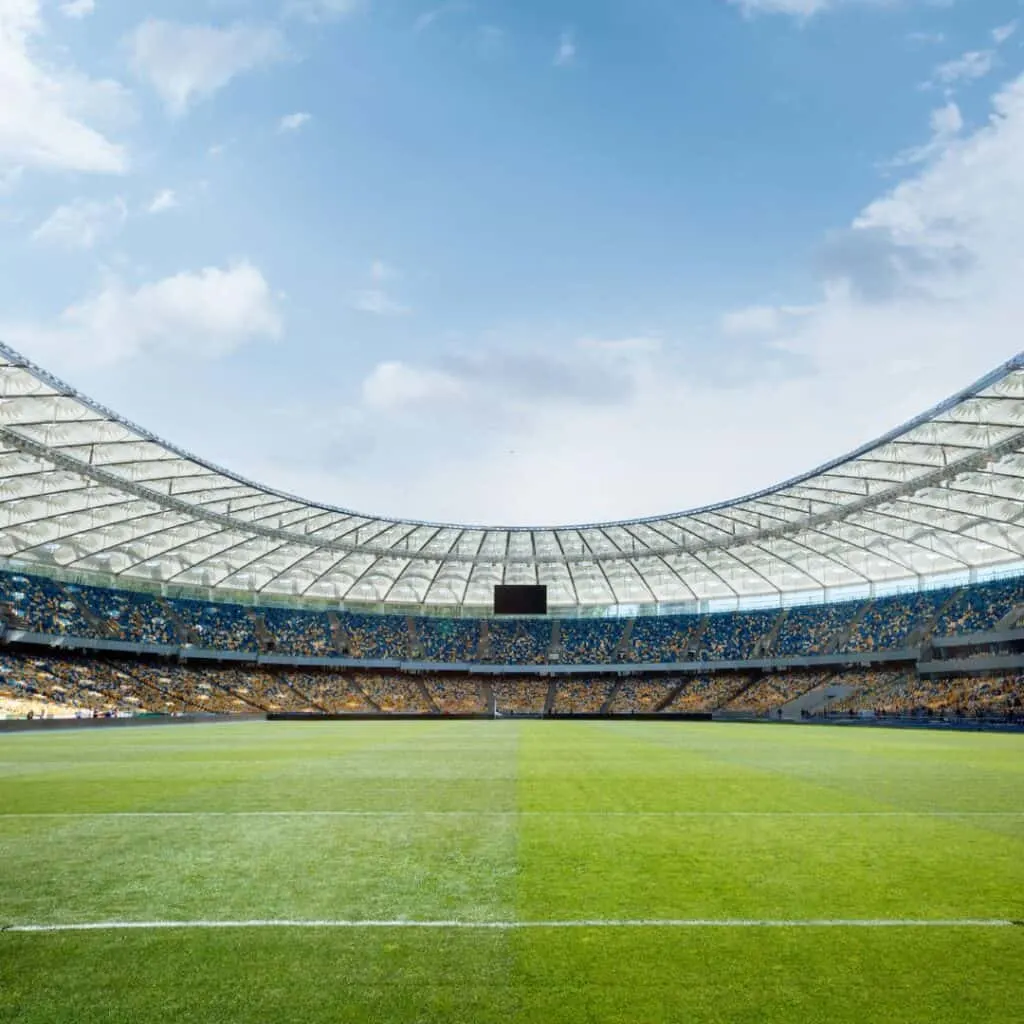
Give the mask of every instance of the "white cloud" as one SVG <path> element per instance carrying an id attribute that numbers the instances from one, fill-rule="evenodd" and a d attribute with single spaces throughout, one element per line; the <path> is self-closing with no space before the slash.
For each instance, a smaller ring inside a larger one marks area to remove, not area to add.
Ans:
<path id="1" fill-rule="evenodd" d="M 52 326 L 7 324 L 2 334 L 32 357 L 85 367 L 102 367 L 149 355 L 177 355 L 209 359 L 222 357 L 257 339 L 278 337 L 283 326 L 268 284 L 259 269 L 245 261 L 225 269 L 209 267 L 197 272 L 184 272 L 131 290 L 120 279 L 111 279 L 97 293 L 66 309 Z"/>
<path id="2" fill-rule="evenodd" d="M 369 274 L 371 286 L 356 291 L 350 296 L 349 306 L 356 311 L 381 316 L 397 316 L 407 314 L 410 310 L 391 297 L 385 287 L 386 282 L 394 280 L 400 276 L 396 270 L 381 260 L 376 258 L 371 264 Z"/>
<path id="3" fill-rule="evenodd" d="M 570 65 L 575 61 L 577 50 L 574 34 L 571 30 L 564 30 L 561 35 L 558 48 L 554 57 L 553 62 L 556 67 L 562 67 Z"/>
<path id="4" fill-rule="evenodd" d="M 947 138 L 956 135 L 962 130 L 964 122 L 959 108 L 956 103 L 950 102 L 945 107 L 934 110 L 931 115 L 930 121 L 933 132 L 937 135 Z"/>
<path id="5" fill-rule="evenodd" d="M 127 208 L 122 199 L 117 198 L 106 202 L 79 199 L 55 209 L 46 220 L 37 227 L 32 236 L 34 241 L 69 249 L 90 249 L 103 239 L 115 234 L 123 225 L 127 216 Z"/>
<path id="6" fill-rule="evenodd" d="M 963 129 L 964 123 L 959 106 L 951 101 L 943 107 L 933 110 L 930 116 L 931 139 L 923 145 L 912 147 L 901 152 L 890 164 L 895 167 L 926 162 L 944 151 L 950 143 Z"/>
<path id="7" fill-rule="evenodd" d="M 124 147 L 110 140 L 102 131 L 106 124 L 123 118 L 128 96 L 117 82 L 91 79 L 66 68 L 44 62 L 38 55 L 37 39 L 43 34 L 39 0 L 0 0 L 0 170 L 19 166 L 44 169 L 117 174 L 125 172 L 128 160 Z"/>
<path id="8" fill-rule="evenodd" d="M 394 279 L 399 276 L 398 272 L 384 261 L 376 258 L 371 264 L 370 271 L 370 277 L 375 282 L 381 282 Z"/>
<path id="9" fill-rule="evenodd" d="M 950 87 L 962 82 L 969 82 L 986 76 L 993 68 L 996 56 L 994 51 L 970 51 L 957 58 L 939 65 L 934 72 L 930 83 L 943 85 Z"/>
<path id="10" fill-rule="evenodd" d="M 748 308 L 725 314 L 722 319 L 722 331 L 728 335 L 759 334 L 769 334 L 774 333 L 779 329 L 782 317 L 779 310 L 775 307 L 762 306 Z"/>
<path id="11" fill-rule="evenodd" d="M 368 288 L 358 290 L 352 294 L 349 304 L 351 308 L 357 311 L 380 316 L 391 316 L 402 315 L 410 311 L 390 297 L 383 288 Z"/>
<path id="12" fill-rule="evenodd" d="M 196 102 L 210 97 L 242 73 L 268 64 L 282 57 L 285 51 L 285 43 L 281 34 L 276 28 L 239 23 L 223 28 L 197 24 L 183 24 L 151 19 L 141 24 L 128 38 L 132 68 L 138 76 L 151 84 L 172 116 L 181 116 Z"/>
<path id="13" fill-rule="evenodd" d="M 278 131 L 282 133 L 294 132 L 300 129 L 311 120 L 312 115 L 306 112 L 297 112 L 285 116 L 281 118 L 278 124 Z"/>
<path id="14" fill-rule="evenodd" d="M 78 20 L 82 19 L 91 14 L 95 11 L 95 0 L 68 0 L 59 7 L 62 14 L 69 18 Z"/>
<path id="15" fill-rule="evenodd" d="M 908 38 L 911 42 L 923 44 L 936 45 L 940 44 L 945 41 L 945 33 L 938 31 L 915 31 L 908 34 Z"/>
<path id="16" fill-rule="evenodd" d="M 341 19 L 358 11 L 363 5 L 363 0 L 287 0 L 284 6 L 284 12 L 286 16 L 299 18 L 314 23 L 326 22 Z"/>
<path id="17" fill-rule="evenodd" d="M 380 363 L 364 381 L 362 387 L 362 399 L 371 410 L 388 411 L 425 402 L 446 402 L 461 397 L 464 392 L 463 384 L 454 376 L 438 371 L 418 368 L 396 361 Z"/>
<path id="18" fill-rule="evenodd" d="M 147 212 L 151 214 L 155 214 L 167 211 L 176 207 L 179 205 L 176 193 L 171 189 L 161 189 L 153 198 L 147 207 Z"/>
<path id="19" fill-rule="evenodd" d="M 1014 21 L 1001 26 L 999 26 L 992 31 L 992 37 L 996 45 L 1001 45 L 1009 39 L 1016 33 L 1018 26 L 1018 22 Z"/>
<path id="20" fill-rule="evenodd" d="M 6 195 L 14 191 L 21 181 L 24 175 L 24 167 L 20 166 L 16 166 L 6 170 L 0 170 L 0 196 Z"/>
<path id="21" fill-rule="evenodd" d="M 472 11 L 474 5 L 468 0 L 449 0 L 449 2 L 442 3 L 435 7 L 424 11 L 414 21 L 413 30 L 418 33 L 426 30 L 443 18 L 454 15 L 464 14 Z"/>
<path id="22" fill-rule="evenodd" d="M 728 0 L 733 4 L 740 7 L 745 15 L 764 14 L 782 14 L 800 17 L 808 17 L 827 9 L 833 5 L 834 0 Z"/>

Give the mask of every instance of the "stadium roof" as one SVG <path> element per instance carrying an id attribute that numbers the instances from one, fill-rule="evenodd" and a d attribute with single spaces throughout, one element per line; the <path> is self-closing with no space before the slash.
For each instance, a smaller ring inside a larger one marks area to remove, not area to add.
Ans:
<path id="1" fill-rule="evenodd" d="M 1024 353 L 933 410 L 847 456 L 765 491 L 718 505 L 635 521 L 554 528 L 494 528 L 379 518 L 309 502 L 248 481 L 178 449 L 74 391 L 9 348 L 0 345 L 0 557 L 131 584 L 142 581 L 257 593 L 268 598 L 315 598 L 341 602 L 439 607 L 489 606 L 496 583 L 547 583 L 551 607 L 668 604 L 802 594 L 992 568 L 1024 561 Z"/>

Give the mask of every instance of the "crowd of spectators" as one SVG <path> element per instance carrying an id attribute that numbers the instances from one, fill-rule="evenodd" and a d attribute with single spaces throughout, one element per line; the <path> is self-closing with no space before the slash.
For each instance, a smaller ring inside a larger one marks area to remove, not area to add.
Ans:
<path id="1" fill-rule="evenodd" d="M 868 604 L 841 647 L 842 652 L 866 652 L 907 646 L 913 633 L 926 629 L 941 605 L 945 591 L 917 593 L 880 598 Z"/>
<path id="2" fill-rule="evenodd" d="M 358 713 L 366 713 L 374 710 L 364 694 L 357 686 L 354 674 L 333 670 L 301 671 L 297 672 L 292 670 L 286 673 L 294 690 L 305 696 L 308 710 L 333 714 Z"/>
<path id="3" fill-rule="evenodd" d="M 481 681 L 455 677 L 431 676 L 424 679 L 424 684 L 431 700 L 441 714 L 483 714 L 489 710 L 485 685 Z"/>
<path id="4" fill-rule="evenodd" d="M 625 628 L 625 621 L 613 619 L 579 619 L 577 620 L 565 620 L 560 623 L 560 656 L 557 660 L 563 664 L 584 665 L 609 663 L 614 661 L 617 649 Z"/>
<path id="5" fill-rule="evenodd" d="M 0 573 L 0 602 L 5 608 L 12 624 L 39 632 L 57 635 L 77 635 L 93 637 L 97 634 L 67 590 L 57 582 L 43 577 L 33 577 L 17 574 Z"/>
<path id="6" fill-rule="evenodd" d="M 276 654 L 310 657 L 336 657 L 338 653 L 335 648 L 326 614 L 318 612 L 305 612 L 281 608 L 271 607 L 262 610 L 263 619 L 271 639 L 271 647 Z"/>
<path id="7" fill-rule="evenodd" d="M 606 703 L 613 683 L 607 679 L 595 678 L 596 679 L 563 681 L 558 684 L 552 708 L 553 713 L 569 715 L 576 714 L 595 714 L 600 712 Z"/>
<path id="8" fill-rule="evenodd" d="M 660 705 L 666 701 L 678 684 L 678 680 L 654 678 L 632 677 L 622 681 L 616 689 L 609 705 L 609 712 L 615 714 L 651 713 L 659 709 Z"/>
<path id="9" fill-rule="evenodd" d="M 803 656 L 830 653 L 838 642 L 840 637 L 864 602 L 842 602 L 810 606 L 800 606 L 789 609 L 780 628 L 771 653 L 777 656 Z"/>
<path id="10" fill-rule="evenodd" d="M 780 615 L 779 609 L 730 613 L 712 615 L 698 642 L 698 661 L 720 661 L 739 660 L 755 657 L 757 644 L 769 634 Z"/>
<path id="11" fill-rule="evenodd" d="M 795 671 L 766 674 L 749 686 L 742 689 L 724 705 L 724 710 L 759 715 L 769 714 L 830 681 L 835 675 L 834 671 L 818 671 L 799 670 Z"/>
<path id="12" fill-rule="evenodd" d="M 403 616 L 389 615 L 366 615 L 349 613 L 339 617 L 348 639 L 348 652 L 351 657 L 369 660 L 406 660 L 410 655 L 410 637 L 407 619 Z"/>
<path id="13" fill-rule="evenodd" d="M 237 605 L 219 603 L 215 604 L 179 599 L 168 602 L 184 625 L 191 643 L 202 649 L 258 652 L 259 646 L 253 619 L 248 609 Z"/>
<path id="14" fill-rule="evenodd" d="M 556 716 L 600 712 L 606 705 L 611 714 L 706 712 L 720 711 L 774 717 L 783 706 L 822 685 L 850 691 L 814 714 L 826 717 L 1024 719 L 1024 674 L 922 678 L 911 668 L 852 668 L 839 672 L 804 669 L 756 677 L 735 671 L 689 676 L 561 679 L 517 678 L 430 675 L 411 677 L 396 672 L 276 669 L 129 659 L 24 655 L 0 652 L 0 713 L 70 716 L 201 713 L 240 714 L 267 712 L 333 713 L 486 714 L 493 708 L 500 715 L 541 715 L 547 709 Z"/>
<path id="15" fill-rule="evenodd" d="M 493 619 L 488 622 L 489 655 L 487 660 L 498 664 L 539 665 L 547 662 L 552 629 L 550 621 L 541 619 Z"/>
<path id="16" fill-rule="evenodd" d="M 53 657 L 21 656 L 4 653 L 0 655 L 0 689 L 6 697 L 43 705 L 52 712 L 65 717 L 80 712 L 104 714 L 117 713 L 134 713 L 145 708 L 145 699 L 133 677 L 119 669 L 82 659 Z"/>
<path id="17" fill-rule="evenodd" d="M 763 657 L 882 651 L 915 645 L 930 637 L 991 630 L 1024 601 L 1024 576 L 963 588 L 896 595 L 865 601 L 767 610 L 683 616 L 642 616 L 635 620 L 603 619 L 550 620 L 542 618 L 474 620 L 339 612 L 340 632 L 333 633 L 327 612 L 277 608 L 256 608 L 175 598 L 162 599 L 148 594 L 57 582 L 46 577 L 0 571 L 0 608 L 9 626 L 50 635 L 119 640 L 174 647 L 189 643 L 197 647 L 257 654 L 261 648 L 290 656 L 336 657 L 343 652 L 352 658 L 379 661 L 417 660 L 469 664 L 481 657 L 496 664 L 541 665 L 550 661 L 580 665 L 622 661 L 644 664 L 689 660 L 726 661 Z"/>
<path id="18" fill-rule="evenodd" d="M 493 683 L 493 687 L 495 712 L 504 715 L 541 715 L 544 711 L 550 684 L 542 680 L 511 680 Z"/>
<path id="19" fill-rule="evenodd" d="M 480 638 L 480 623 L 476 620 L 450 619 L 439 618 L 421 619 L 417 620 L 417 637 L 420 644 L 423 660 L 444 663 L 466 663 L 476 659 Z"/>
<path id="20" fill-rule="evenodd" d="M 108 637 L 112 639 L 127 640 L 163 646 L 180 646 L 181 640 L 179 633 L 166 608 L 154 597 L 146 593 L 125 591 L 81 585 L 78 589 L 82 599 L 104 626 Z M 68 584 L 67 590 L 75 589 Z"/>
<path id="21" fill-rule="evenodd" d="M 420 685 L 407 677 L 401 678 L 392 673 L 359 673 L 355 676 L 354 681 L 359 690 L 364 693 L 372 705 L 383 712 L 429 714 L 431 709 Z"/>
<path id="22" fill-rule="evenodd" d="M 682 683 L 666 710 L 670 712 L 687 713 L 705 713 L 715 711 L 723 707 L 741 689 L 749 682 L 749 675 L 732 672 L 709 675 L 690 676 L 680 681 Z"/>
<path id="23" fill-rule="evenodd" d="M 630 641 L 630 659 L 645 664 L 655 664 L 686 660 L 688 653 L 688 639 L 704 620 L 696 616 L 677 617 L 644 616 L 635 620 Z"/>
<path id="24" fill-rule="evenodd" d="M 834 681 L 857 685 L 855 691 L 843 699 L 830 704 L 824 713 L 829 716 L 848 715 L 870 715 L 876 717 L 1001 717 L 1007 715 L 1024 716 L 1024 676 L 1016 674 L 925 678 L 919 677 L 911 669 L 854 671 L 838 678 Z"/>
<path id="25" fill-rule="evenodd" d="M 1002 618 L 1019 605 L 1024 605 L 1024 577 L 1014 577 L 1009 579 L 980 584 L 955 591 L 939 615 L 935 625 L 934 635 L 940 637 L 981 632 L 994 629 Z"/>

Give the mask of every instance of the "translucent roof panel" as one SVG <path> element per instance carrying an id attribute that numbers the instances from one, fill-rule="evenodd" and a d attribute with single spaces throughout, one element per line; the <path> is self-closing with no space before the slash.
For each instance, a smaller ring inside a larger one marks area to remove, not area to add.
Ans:
<path id="1" fill-rule="evenodd" d="M 255 484 L 177 448 L 88 399 L 0 344 L 0 558 L 110 579 L 156 582 L 267 596 L 435 609 L 488 606 L 497 583 L 545 583 L 552 608 L 663 604 L 785 596 L 997 568 L 1024 561 L 1024 356 L 1019 356 L 936 408 L 847 456 L 765 491 L 718 505 L 629 522 L 529 528 L 488 527 L 388 519 L 319 504 Z"/>

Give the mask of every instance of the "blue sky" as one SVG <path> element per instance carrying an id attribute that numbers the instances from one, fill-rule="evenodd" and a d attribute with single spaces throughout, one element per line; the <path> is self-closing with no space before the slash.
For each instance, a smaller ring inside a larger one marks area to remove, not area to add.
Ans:
<path id="1" fill-rule="evenodd" d="M 1024 242 L 1024 55 L 1017 0 L 560 0 L 276 0 L 0 0 L 0 337 L 76 386 L 178 444 L 262 481 L 309 497 L 379 514 L 507 524 L 589 521 L 663 512 L 735 496 L 812 467 L 890 428 L 1012 356 L 1020 347 Z"/>

